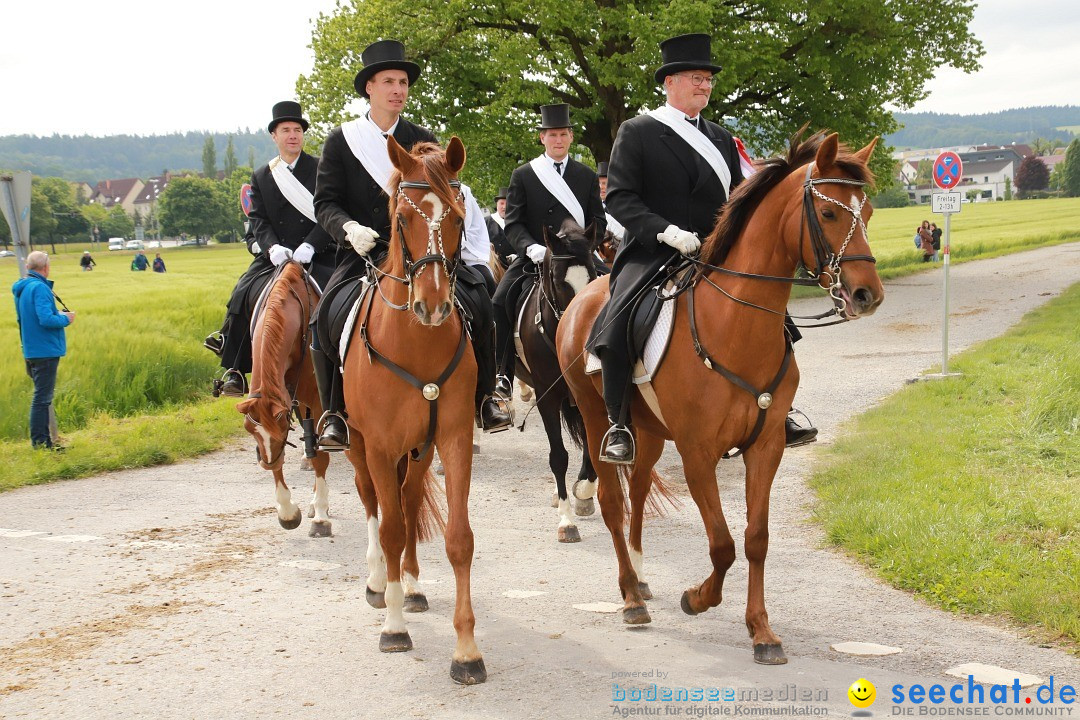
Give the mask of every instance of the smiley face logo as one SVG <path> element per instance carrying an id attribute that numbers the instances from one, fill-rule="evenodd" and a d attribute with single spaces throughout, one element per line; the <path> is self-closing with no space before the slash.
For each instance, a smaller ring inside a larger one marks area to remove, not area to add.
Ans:
<path id="1" fill-rule="evenodd" d="M 858 708 L 866 708 L 872 705 L 876 698 L 876 689 L 874 685 L 864 678 L 860 678 L 849 687 L 848 692 L 848 698 L 852 705 Z"/>

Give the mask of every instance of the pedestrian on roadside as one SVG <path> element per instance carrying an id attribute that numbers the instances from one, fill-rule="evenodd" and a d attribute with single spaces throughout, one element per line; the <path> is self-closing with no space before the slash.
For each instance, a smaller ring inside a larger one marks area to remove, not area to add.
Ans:
<path id="1" fill-rule="evenodd" d="M 13 285 L 12 290 L 14 296 L 22 349 L 27 373 L 33 381 L 34 391 L 30 408 L 30 434 L 33 447 L 62 451 L 62 446 L 54 445 L 49 426 L 50 411 L 54 394 L 59 361 L 66 353 L 66 341 L 64 328 L 74 322 L 75 313 L 67 310 L 59 311 L 55 305 L 56 296 L 53 291 L 53 281 L 49 280 L 50 264 L 48 253 L 36 250 L 28 255 L 26 263 L 28 274 Z"/>
<path id="2" fill-rule="evenodd" d="M 941 246 L 941 241 L 942 231 L 935 223 L 931 223 L 930 226 L 932 238 L 932 243 L 934 251 L 933 261 L 937 262 L 939 258 L 939 253 Z"/>
<path id="3" fill-rule="evenodd" d="M 165 273 L 166 269 L 165 264 L 159 253 L 157 253 L 153 262 L 152 270 L 156 273 Z"/>
<path id="4" fill-rule="evenodd" d="M 80 260 L 80 265 L 83 271 L 92 271 L 96 263 L 93 259 L 89 251 L 84 251 L 84 253 Z"/>
<path id="5" fill-rule="evenodd" d="M 924 220 L 917 231 L 920 239 L 920 248 L 923 254 L 923 262 L 930 262 L 936 258 L 933 243 L 933 238 L 929 221 Z"/>
<path id="6" fill-rule="evenodd" d="M 134 271 L 144 271 L 149 267 L 150 263 L 143 252 L 139 251 L 132 260 L 131 269 Z"/>

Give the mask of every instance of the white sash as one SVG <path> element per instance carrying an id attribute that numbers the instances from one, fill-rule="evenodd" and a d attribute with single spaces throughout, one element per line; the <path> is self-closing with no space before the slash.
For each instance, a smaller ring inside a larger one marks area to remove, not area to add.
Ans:
<path id="1" fill-rule="evenodd" d="M 491 214 L 492 219 L 502 228 L 505 229 L 505 218 L 504 218 L 496 212 Z"/>
<path id="2" fill-rule="evenodd" d="M 270 161 L 269 166 L 271 174 L 280 191 L 287 201 L 300 213 L 313 222 L 317 222 L 313 205 L 313 195 L 288 168 L 284 160 L 279 156 Z"/>
<path id="3" fill-rule="evenodd" d="M 341 124 L 343 135 L 351 151 L 375 182 L 383 188 L 387 195 L 391 194 L 390 177 L 394 169 L 386 149 L 387 139 L 382 136 L 382 132 L 366 117 Z"/>
<path id="4" fill-rule="evenodd" d="M 669 127 L 706 161 L 715 172 L 725 191 L 725 195 L 729 194 L 731 179 L 730 170 L 723 156 L 710 138 L 700 131 L 686 122 L 685 114 L 668 105 L 664 105 L 649 112 L 650 116 Z"/>
<path id="5" fill-rule="evenodd" d="M 583 229 L 585 225 L 584 212 L 579 202 L 564 179 L 554 168 L 550 159 L 543 154 L 529 162 L 541 183 L 572 216 Z"/>
<path id="6" fill-rule="evenodd" d="M 626 231 L 623 225 L 609 213 L 606 213 L 607 230 L 611 232 L 620 241 L 624 240 Z"/>

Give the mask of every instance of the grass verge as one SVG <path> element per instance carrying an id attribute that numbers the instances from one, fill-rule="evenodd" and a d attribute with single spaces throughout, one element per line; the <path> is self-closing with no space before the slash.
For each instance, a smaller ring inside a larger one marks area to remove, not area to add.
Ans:
<path id="1" fill-rule="evenodd" d="M 1003 616 L 1033 628 L 1034 635 L 1062 643 L 1080 653 L 1080 380 L 1080 324 L 1080 285 L 1075 285 L 1061 297 L 1027 315 L 1018 327 L 955 358 L 955 368 L 963 377 L 913 385 L 852 422 L 835 445 L 826 451 L 810 483 L 820 496 L 815 516 L 824 526 L 828 542 L 856 556 L 891 583 L 950 611 Z"/>

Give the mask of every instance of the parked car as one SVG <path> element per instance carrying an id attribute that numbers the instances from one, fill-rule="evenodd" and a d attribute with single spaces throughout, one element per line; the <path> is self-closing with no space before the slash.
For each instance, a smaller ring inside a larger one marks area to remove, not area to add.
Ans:
<path id="1" fill-rule="evenodd" d="M 146 244 L 146 248 L 150 249 L 161 248 L 162 246 L 161 241 L 152 241 Z"/>
<path id="2" fill-rule="evenodd" d="M 131 249 L 140 250 L 144 249 L 144 245 L 142 241 L 135 239 L 127 241 L 124 245 L 125 249 Z"/>
<path id="3" fill-rule="evenodd" d="M 108 242 L 108 251 L 119 251 L 124 249 L 125 242 L 124 238 L 110 238 Z"/>
<path id="4" fill-rule="evenodd" d="M 0 257 L 14 257 L 15 253 L 11 251 L 5 250 L 0 250 Z"/>

